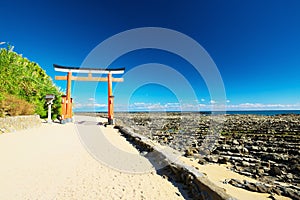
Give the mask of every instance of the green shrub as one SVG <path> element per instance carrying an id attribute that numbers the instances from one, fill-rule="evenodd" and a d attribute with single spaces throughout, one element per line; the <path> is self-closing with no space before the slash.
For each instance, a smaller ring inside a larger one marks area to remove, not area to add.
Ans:
<path id="1" fill-rule="evenodd" d="M 61 96 L 62 94 L 59 90 L 53 83 L 51 79 L 41 67 L 37 64 L 28 60 L 15 52 L 9 47 L 6 49 L 0 49 L 0 100 L 3 104 L 0 104 L 0 110 L 2 110 L 2 116 L 9 115 L 7 111 L 8 102 L 6 101 L 9 99 L 14 101 L 15 103 L 16 99 L 20 100 L 23 104 L 28 106 L 28 110 L 22 110 L 21 106 L 16 106 L 20 111 L 10 111 L 12 115 L 20 115 L 20 113 L 30 113 L 32 107 L 28 105 L 33 105 L 34 113 L 38 114 L 44 119 L 47 115 L 47 106 L 44 98 L 46 94 L 54 94 L 56 98 L 53 103 L 52 115 L 54 119 L 60 114 L 61 104 Z M 10 107 L 11 110 L 14 106 L 12 103 Z M 27 102 L 28 104 L 23 103 Z"/>

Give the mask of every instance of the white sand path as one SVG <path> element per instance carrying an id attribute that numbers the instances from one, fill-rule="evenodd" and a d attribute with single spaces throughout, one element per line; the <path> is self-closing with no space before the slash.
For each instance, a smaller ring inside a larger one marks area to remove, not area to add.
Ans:
<path id="1" fill-rule="evenodd" d="M 160 176 L 154 171 L 140 174 L 121 172 L 99 162 L 90 155 L 84 147 L 81 142 L 78 135 L 78 127 L 74 124 L 70 123 L 65 125 L 55 124 L 44 124 L 40 127 L 17 132 L 4 134 L 0 135 L 0 200 L 25 199 L 109 199 L 183 199 L 178 189 L 165 179 Z M 98 125 L 100 135 L 104 136 L 111 143 L 123 151 L 127 151 L 136 156 L 139 156 L 137 150 L 130 145 L 124 138 L 111 128 L 106 128 Z M 124 161 L 124 158 L 117 154 L 112 155 L 109 151 L 105 153 L 116 160 Z M 82 122 L 88 118 L 77 116 L 77 120 Z M 88 124 L 82 123 L 82 126 L 86 125 L 87 129 L 83 129 L 89 131 Z M 142 162 L 144 158 L 140 155 Z M 94 123 L 90 126 L 96 126 Z"/>

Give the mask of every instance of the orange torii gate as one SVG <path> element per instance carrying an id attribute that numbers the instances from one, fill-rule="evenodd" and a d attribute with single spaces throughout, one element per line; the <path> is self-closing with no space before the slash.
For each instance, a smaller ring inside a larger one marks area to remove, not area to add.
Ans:
<path id="1" fill-rule="evenodd" d="M 62 66 L 54 64 L 53 66 L 54 66 L 55 71 L 66 72 L 68 73 L 67 76 L 55 76 L 55 80 L 67 80 L 67 86 L 66 95 L 62 96 L 62 123 L 67 122 L 72 120 L 72 109 L 71 86 L 71 82 L 72 80 L 77 81 L 87 81 L 108 82 L 108 124 L 114 124 L 113 105 L 113 101 L 114 97 L 112 93 L 112 82 L 123 82 L 123 78 L 116 78 L 112 77 L 112 74 L 123 74 L 126 68 L 110 69 L 88 68 L 70 67 Z M 76 76 L 72 76 L 72 72 L 79 73 L 85 73 L 89 75 L 86 77 Z M 107 78 L 105 77 L 93 77 L 92 74 L 107 74 Z"/>

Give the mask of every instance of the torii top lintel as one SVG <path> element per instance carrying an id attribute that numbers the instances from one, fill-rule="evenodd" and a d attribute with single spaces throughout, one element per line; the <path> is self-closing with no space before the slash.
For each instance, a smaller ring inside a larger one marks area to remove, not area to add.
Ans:
<path id="1" fill-rule="evenodd" d="M 86 73 L 91 74 L 89 73 L 98 74 L 123 74 L 125 70 L 125 68 L 106 69 L 102 68 L 88 68 L 72 67 L 62 66 L 55 64 L 53 64 L 55 71 L 66 72 L 84 73 Z"/>

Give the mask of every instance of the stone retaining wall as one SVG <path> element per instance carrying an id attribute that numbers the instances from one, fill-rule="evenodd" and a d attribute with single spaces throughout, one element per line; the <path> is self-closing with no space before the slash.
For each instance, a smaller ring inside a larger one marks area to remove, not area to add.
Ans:
<path id="1" fill-rule="evenodd" d="M 171 169 L 177 180 L 179 180 L 189 187 L 189 189 L 193 195 L 193 199 L 197 199 L 202 200 L 202 199 L 225 200 L 233 200 L 233 198 L 226 193 L 224 189 L 219 187 L 215 185 L 209 180 L 201 173 L 191 166 L 187 165 L 181 161 L 178 157 L 174 156 L 174 151 L 173 149 L 156 144 L 151 140 L 144 136 L 138 134 L 125 127 L 117 126 L 121 133 L 137 146 L 141 151 L 155 152 L 161 159 L 168 163 L 165 166 Z"/>
<path id="2" fill-rule="evenodd" d="M 40 116 L 38 115 L 30 115 L 26 116 L 20 116 L 10 117 L 0 118 L 0 134 L 3 133 L 12 132 L 16 131 L 30 128 L 38 126 L 42 125 L 41 124 Z"/>

